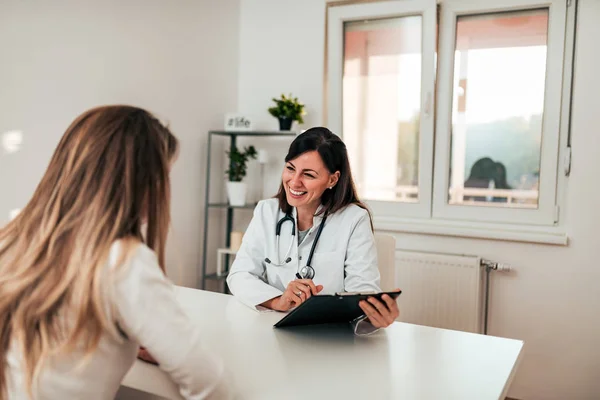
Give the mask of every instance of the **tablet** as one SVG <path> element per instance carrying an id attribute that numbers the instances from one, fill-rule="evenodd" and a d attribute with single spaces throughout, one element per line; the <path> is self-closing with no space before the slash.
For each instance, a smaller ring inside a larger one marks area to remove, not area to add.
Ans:
<path id="1" fill-rule="evenodd" d="M 401 294 L 401 290 L 393 292 L 365 293 L 338 293 L 330 295 L 319 295 L 313 296 L 291 311 L 273 326 L 277 328 L 304 325 L 329 324 L 335 324 L 351 322 L 355 319 L 365 314 L 359 305 L 360 300 L 365 300 L 369 297 L 375 297 L 381 300 L 382 295 L 387 294 L 395 300 Z"/>

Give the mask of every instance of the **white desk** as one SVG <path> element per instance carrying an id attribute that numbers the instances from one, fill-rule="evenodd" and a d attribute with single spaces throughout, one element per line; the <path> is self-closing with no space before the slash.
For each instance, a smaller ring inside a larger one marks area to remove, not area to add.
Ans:
<path id="1" fill-rule="evenodd" d="M 223 358 L 233 378 L 233 384 L 241 399 L 356 399 L 491 400 L 504 399 L 520 358 L 523 345 L 521 341 L 420 326 L 397 322 L 388 328 L 368 337 L 354 337 L 350 331 L 306 327 L 289 330 L 274 329 L 272 325 L 283 316 L 276 312 L 258 313 L 241 304 L 232 296 L 183 288 L 178 288 L 178 297 L 187 312 L 202 327 L 207 345 Z M 138 360 L 126 376 L 122 385 L 172 399 L 181 399 L 175 386 L 164 373 L 157 368 Z"/>

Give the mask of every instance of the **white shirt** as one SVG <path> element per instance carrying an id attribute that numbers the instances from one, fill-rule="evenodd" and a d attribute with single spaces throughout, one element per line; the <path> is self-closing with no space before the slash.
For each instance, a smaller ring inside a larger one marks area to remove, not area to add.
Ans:
<path id="1" fill-rule="evenodd" d="M 304 240 L 298 245 L 297 236 L 292 236 L 292 224 L 289 220 L 283 224 L 281 229 L 279 250 L 276 245 L 276 224 L 285 214 L 280 210 L 277 198 L 260 201 L 254 211 L 254 215 L 245 234 L 240 248 L 232 265 L 227 281 L 230 291 L 245 304 L 255 309 L 262 303 L 281 295 L 291 281 L 296 279 L 295 274 L 305 266 L 309 253 L 322 220 L 321 216 L 314 216 L 313 224 Z M 333 294 L 337 292 L 380 292 L 380 276 L 377 264 L 377 254 L 374 236 L 367 211 L 353 204 L 327 216 L 322 233 L 318 241 L 311 264 L 315 271 L 314 281 L 315 285 L 324 285 L 321 294 Z M 282 267 L 265 262 L 266 257 L 275 262 L 284 262 L 290 243 L 292 247 L 290 255 L 291 261 Z M 296 222 L 296 209 L 291 215 Z"/>
<path id="2" fill-rule="evenodd" d="M 91 400 L 113 400 L 122 380 L 135 360 L 139 346 L 143 345 L 160 364 L 160 368 L 167 372 L 180 387 L 180 394 L 187 399 L 216 399 L 229 398 L 224 377 L 224 368 L 221 362 L 202 346 L 200 330 L 190 322 L 176 301 L 174 287 L 166 278 L 159 266 L 155 255 L 146 245 L 139 245 L 128 262 L 117 270 L 111 287 L 106 289 L 112 293 L 110 300 L 115 307 L 117 324 L 129 339 L 118 340 L 106 333 L 102 335 L 99 347 L 92 353 L 88 363 L 77 369 L 78 364 L 82 359 L 82 353 L 76 352 L 51 358 L 43 368 L 37 388 L 34 392 L 34 400 L 80 399 Z M 30 399 L 25 388 L 18 347 L 13 342 L 8 355 L 8 398 L 12 400 Z M 120 245 L 116 242 L 111 248 L 108 268 L 112 268 L 118 258 Z"/>

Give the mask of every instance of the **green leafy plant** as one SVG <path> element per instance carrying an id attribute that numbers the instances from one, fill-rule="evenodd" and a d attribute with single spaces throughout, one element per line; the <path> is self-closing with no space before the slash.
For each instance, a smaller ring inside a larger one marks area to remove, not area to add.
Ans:
<path id="1" fill-rule="evenodd" d="M 282 93 L 281 98 L 275 98 L 271 99 L 277 104 L 274 106 L 269 108 L 268 111 L 271 115 L 277 118 L 286 118 L 299 123 L 303 123 L 303 116 L 306 115 L 305 106 L 302 102 L 301 104 L 295 96 L 294 99 L 290 93 L 289 98 Z"/>
<path id="2" fill-rule="evenodd" d="M 246 175 L 247 169 L 247 163 L 249 159 L 257 159 L 257 152 L 253 145 L 248 147 L 245 147 L 243 152 L 240 152 L 236 146 L 230 151 L 226 151 L 226 153 L 229 157 L 230 161 L 230 166 L 226 173 L 230 182 L 241 182 Z"/>

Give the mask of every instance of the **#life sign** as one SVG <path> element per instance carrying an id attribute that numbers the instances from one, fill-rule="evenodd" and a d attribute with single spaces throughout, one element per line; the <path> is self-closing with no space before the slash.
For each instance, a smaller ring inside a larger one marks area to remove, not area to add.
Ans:
<path id="1" fill-rule="evenodd" d="M 252 122 L 250 118 L 241 114 L 234 113 L 230 113 L 225 115 L 225 131 L 252 131 Z"/>

